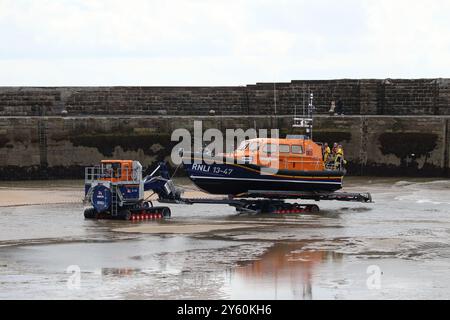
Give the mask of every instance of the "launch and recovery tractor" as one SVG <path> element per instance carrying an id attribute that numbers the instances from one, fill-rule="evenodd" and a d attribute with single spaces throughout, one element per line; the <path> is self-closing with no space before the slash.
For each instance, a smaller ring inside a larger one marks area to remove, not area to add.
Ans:
<path id="1" fill-rule="evenodd" d="M 368 203 L 372 201 L 371 195 L 367 193 L 361 193 L 310 191 L 250 190 L 243 193 L 219 198 L 186 198 L 181 196 L 183 189 L 174 184 L 169 174 L 167 165 L 161 161 L 153 172 L 147 176 L 142 177 L 142 166 L 138 161 L 126 160 L 104 160 L 97 166 L 85 168 L 85 203 L 90 205 L 84 212 L 85 219 L 108 219 L 141 220 L 170 218 L 171 214 L 170 208 L 166 206 L 154 206 L 150 200 L 144 196 L 144 191 L 151 191 L 158 196 L 157 202 L 171 204 L 223 204 L 235 207 L 237 213 L 258 214 L 295 214 L 313 212 L 319 212 L 319 207 L 315 204 L 302 204 L 289 202 L 285 200 L 312 200 L 319 201 L 330 200 Z"/>
<path id="2" fill-rule="evenodd" d="M 154 177 L 151 175 L 147 177 L 142 177 L 142 166 L 138 161 L 128 160 L 103 160 L 99 165 L 85 168 L 85 196 L 84 201 L 89 207 L 85 209 L 84 214 L 85 218 L 90 219 L 111 219 L 134 220 L 159 219 L 170 218 L 171 214 L 170 208 L 166 206 L 154 206 L 152 202 L 145 200 L 144 191 L 151 190 L 167 187 L 167 179 L 160 177 Z M 169 198 L 171 193 L 166 193 Z"/>

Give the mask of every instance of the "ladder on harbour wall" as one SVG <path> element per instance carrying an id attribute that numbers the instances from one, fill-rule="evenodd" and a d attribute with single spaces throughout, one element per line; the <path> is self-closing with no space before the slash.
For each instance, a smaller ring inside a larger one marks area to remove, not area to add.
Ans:
<path id="1" fill-rule="evenodd" d="M 43 167 L 48 167 L 47 150 L 48 143 L 47 136 L 47 124 L 45 119 L 39 119 L 38 122 L 38 140 L 39 146 L 40 166 Z M 41 106 L 39 106 L 39 115 L 43 117 L 45 117 L 45 107 Z"/>
<path id="2" fill-rule="evenodd" d="M 38 125 L 38 139 L 39 145 L 40 165 L 45 168 L 48 164 L 47 157 L 47 143 L 48 145 L 47 136 L 47 129 L 46 122 L 43 120 L 39 120 Z"/>

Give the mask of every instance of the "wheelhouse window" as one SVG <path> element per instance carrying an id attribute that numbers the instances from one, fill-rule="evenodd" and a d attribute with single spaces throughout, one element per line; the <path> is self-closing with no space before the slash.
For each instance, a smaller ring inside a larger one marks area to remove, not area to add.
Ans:
<path id="1" fill-rule="evenodd" d="M 275 153 L 278 151 L 277 144 L 265 144 L 262 149 L 264 153 L 268 154 Z"/>
<path id="2" fill-rule="evenodd" d="M 250 142 L 249 146 L 249 150 L 252 152 L 254 152 L 258 150 L 258 143 L 256 142 Z"/>
<path id="3" fill-rule="evenodd" d="M 289 153 L 290 151 L 290 146 L 285 144 L 280 144 L 279 147 L 279 152 L 282 153 Z"/>
<path id="4" fill-rule="evenodd" d="M 291 148 L 293 154 L 303 154 L 303 147 L 300 145 L 292 145 Z"/>

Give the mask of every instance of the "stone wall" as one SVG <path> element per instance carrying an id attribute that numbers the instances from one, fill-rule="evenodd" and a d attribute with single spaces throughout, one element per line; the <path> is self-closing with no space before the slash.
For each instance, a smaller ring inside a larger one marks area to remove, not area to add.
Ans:
<path id="1" fill-rule="evenodd" d="M 211 128 L 279 128 L 282 135 L 291 132 L 292 114 L 300 114 L 308 101 L 308 92 L 313 91 L 318 115 L 315 119 L 314 137 L 316 141 L 339 142 L 344 145 L 350 174 L 449 176 L 450 110 L 450 79 L 365 79 L 361 80 L 344 79 L 340 80 L 296 80 L 285 83 L 261 83 L 245 86 L 221 87 L 0 87 L 0 179 L 63 177 L 81 178 L 85 167 L 106 158 L 127 158 L 139 160 L 146 166 L 168 157 L 171 149 L 170 135 L 175 128 L 191 128 L 194 120 L 202 120 L 204 129 Z M 344 101 L 346 117 L 325 117 L 331 101 L 339 96 Z"/>
<path id="2" fill-rule="evenodd" d="M 254 85 L 222 87 L 41 87 L 0 87 L 0 116 L 60 116 L 64 110 L 70 116 L 107 115 L 192 115 L 205 116 L 213 113 L 217 115 L 290 115 L 296 112 L 301 114 L 303 106 L 307 104 L 307 91 L 313 91 L 318 113 L 326 113 L 332 100 L 340 96 L 345 105 L 345 114 L 366 115 L 450 115 L 450 79 L 391 79 L 379 80 L 371 79 L 361 80 L 343 79 L 341 80 L 296 80 L 285 83 L 259 83 Z"/>
<path id="3" fill-rule="evenodd" d="M 0 179 L 63 178 L 83 178 L 84 167 L 95 164 L 102 159 L 114 158 L 123 159 L 127 158 L 139 160 L 146 167 L 159 160 L 168 160 L 172 147 L 176 143 L 170 141 L 172 130 L 179 128 L 186 128 L 192 131 L 194 120 L 202 120 L 204 130 L 210 128 L 218 128 L 222 130 L 233 128 L 281 128 L 281 134 L 294 133 L 291 128 L 292 117 L 288 116 L 241 116 L 128 116 L 106 117 L 0 117 Z M 422 176 L 449 176 L 450 154 L 449 117 L 425 116 L 351 116 L 337 117 L 319 116 L 315 118 L 314 140 L 332 143 L 337 142 L 343 144 L 350 174 L 357 175 L 399 175 Z"/>

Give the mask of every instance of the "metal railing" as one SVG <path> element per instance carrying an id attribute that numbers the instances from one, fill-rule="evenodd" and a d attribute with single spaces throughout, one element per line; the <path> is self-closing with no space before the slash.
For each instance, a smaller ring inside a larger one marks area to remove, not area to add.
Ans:
<path id="1" fill-rule="evenodd" d="M 140 183 L 142 178 L 142 174 L 141 169 L 119 168 L 108 168 L 100 166 L 96 166 L 92 167 L 85 167 L 85 183 L 91 183 L 95 181 L 109 181 L 113 182 L 134 183 Z"/>
<path id="2" fill-rule="evenodd" d="M 325 163 L 325 170 L 330 170 L 328 171 L 337 170 L 342 170 L 344 167 L 344 159 L 342 158 L 341 157 L 340 161 L 336 161 L 335 159 L 331 159 L 331 160 Z"/>

